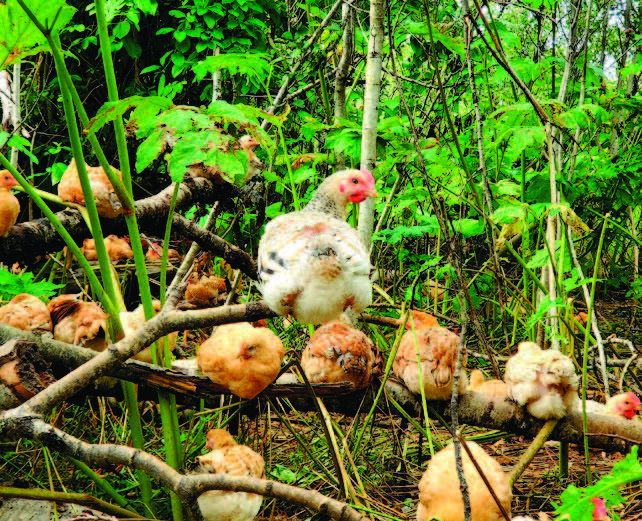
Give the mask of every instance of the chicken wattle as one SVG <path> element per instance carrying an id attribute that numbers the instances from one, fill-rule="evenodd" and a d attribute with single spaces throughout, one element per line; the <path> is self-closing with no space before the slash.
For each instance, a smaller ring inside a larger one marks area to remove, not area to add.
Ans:
<path id="1" fill-rule="evenodd" d="M 259 245 L 258 267 L 262 293 L 269 307 L 281 316 L 291 314 L 300 322 L 319 324 L 338 319 L 342 312 L 349 308 L 358 314 L 372 302 L 372 290 L 369 278 L 370 268 L 369 255 L 356 230 L 346 223 L 346 210 L 349 203 L 359 203 L 377 195 L 374 178 L 368 170 L 345 170 L 328 177 L 320 186 L 311 200 L 303 210 L 279 216 L 268 224 Z"/>

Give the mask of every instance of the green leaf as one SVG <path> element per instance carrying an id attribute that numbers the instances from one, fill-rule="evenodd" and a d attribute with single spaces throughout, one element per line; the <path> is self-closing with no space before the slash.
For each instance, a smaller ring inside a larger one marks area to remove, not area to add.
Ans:
<path id="1" fill-rule="evenodd" d="M 45 37 L 18 4 L 16 0 L 7 0 L 7 3 L 0 3 L 0 59 L 0 69 L 3 69 L 23 58 L 49 48 Z M 25 4 L 39 22 L 47 29 L 55 33 L 59 32 L 71 19 L 76 10 L 66 4 L 64 0 L 55 0 L 34 2 L 26 0 Z"/>
<path id="2" fill-rule="evenodd" d="M 461 219 L 453 222 L 454 229 L 463 235 L 467 238 L 483 234 L 484 228 L 484 224 L 483 220 L 473 219 Z"/>
<path id="3" fill-rule="evenodd" d="M 161 129 L 157 129 L 149 136 L 148 136 L 138 148 L 136 154 L 136 168 L 137 172 L 141 172 L 146 168 L 165 150 L 166 142 L 163 138 L 165 132 Z"/>
<path id="4" fill-rule="evenodd" d="M 215 56 L 209 56 L 204 60 L 198 63 L 193 70 L 197 80 L 201 81 L 208 73 L 212 73 L 219 70 L 226 70 L 233 74 L 240 74 L 250 76 L 267 77 L 271 68 L 266 54 L 232 53 L 225 53 Z"/>
<path id="5" fill-rule="evenodd" d="M 90 121 L 86 131 L 89 133 L 95 133 L 106 124 L 123 116 L 123 114 L 133 107 L 139 109 L 133 113 L 134 123 L 139 119 L 144 119 L 148 118 L 152 115 L 168 109 L 172 104 L 171 100 L 162 97 L 152 96 L 148 97 L 136 96 L 132 96 L 118 101 L 105 103 L 99 110 L 95 117 Z"/>
<path id="6" fill-rule="evenodd" d="M 48 297 L 54 294 L 56 289 L 63 287 L 61 284 L 54 284 L 46 281 L 34 282 L 34 277 L 33 273 L 28 272 L 18 275 L 11 273 L 6 270 L 0 270 L 0 294 L 4 300 L 8 300 L 21 293 L 28 293 L 37 297 L 43 296 Z"/>

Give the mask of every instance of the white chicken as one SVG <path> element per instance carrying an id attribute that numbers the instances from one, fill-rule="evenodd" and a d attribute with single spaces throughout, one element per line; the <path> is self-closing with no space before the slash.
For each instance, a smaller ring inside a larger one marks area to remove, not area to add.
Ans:
<path id="1" fill-rule="evenodd" d="M 619 417 L 628 420 L 632 420 L 640 417 L 636 414 L 641 408 L 641 403 L 639 398 L 633 392 L 625 392 L 612 397 L 604 404 L 591 400 L 586 400 L 586 407 L 587 413 L 594 413 Z M 582 402 L 578 399 L 577 406 L 577 411 L 582 413 Z"/>
<path id="2" fill-rule="evenodd" d="M 578 399 L 577 390 L 579 382 L 572 359 L 555 350 L 542 350 L 537 344 L 530 342 L 523 342 L 518 347 L 518 353 L 509 359 L 506 365 L 505 378 L 507 386 L 507 396 L 522 406 L 526 406 L 527 410 L 532 416 L 542 419 L 559 419 L 566 416 L 567 412 L 576 409 Z"/>
<path id="3" fill-rule="evenodd" d="M 346 223 L 346 210 L 349 203 L 360 203 L 370 197 L 377 197 L 374 178 L 368 170 L 345 170 L 328 177 L 320 186 L 304 210 L 279 216 L 268 224 L 259 245 L 258 258 L 258 270 L 262 293 L 270 309 L 282 316 L 291 314 L 298 320 L 305 323 L 318 324 L 338 319 L 342 312 L 349 308 L 358 314 L 372 302 L 372 289 L 369 279 L 370 265 L 368 251 L 364 246 L 357 231 Z"/>

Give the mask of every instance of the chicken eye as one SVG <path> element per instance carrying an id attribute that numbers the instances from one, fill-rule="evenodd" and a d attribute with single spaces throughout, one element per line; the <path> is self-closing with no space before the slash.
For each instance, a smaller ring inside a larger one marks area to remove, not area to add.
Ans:
<path id="1" fill-rule="evenodd" d="M 354 184 L 358 184 L 359 181 L 357 180 L 359 179 L 353 178 L 352 179 L 352 183 Z"/>

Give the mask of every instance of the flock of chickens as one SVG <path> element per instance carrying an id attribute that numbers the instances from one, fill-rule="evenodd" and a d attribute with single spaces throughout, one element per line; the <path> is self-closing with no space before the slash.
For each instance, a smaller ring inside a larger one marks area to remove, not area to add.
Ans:
<path id="1" fill-rule="evenodd" d="M 366 170 L 344 170 L 327 178 L 304 209 L 277 217 L 267 225 L 258 250 L 259 287 L 269 307 L 280 316 L 291 315 L 302 323 L 325 324 L 316 330 L 302 354 L 301 367 L 310 383 L 351 383 L 355 390 L 369 386 L 383 367 L 382 356 L 365 334 L 341 321 L 345 311 L 358 314 L 372 303 L 369 254 L 356 230 L 346 223 L 347 206 L 377 196 L 374 177 Z M 410 316 L 391 369 L 410 391 L 431 400 L 449 400 L 454 385 L 457 356 L 461 352 L 458 394 L 469 390 L 515 401 L 538 419 L 558 419 L 579 408 L 578 379 L 573 361 L 556 350 L 544 350 L 532 342 L 521 343 L 516 354 L 506 363 L 505 380 L 486 380 L 479 370 L 473 371 L 468 384 L 465 347 L 460 350 L 460 337 L 438 324 L 432 316 L 416 311 Z M 176 369 L 196 369 L 237 396 L 252 399 L 278 378 L 285 350 L 279 337 L 269 329 L 242 323 L 219 326 L 208 340 L 201 344 L 195 360 L 177 361 Z M 95 303 L 81 301 L 76 295 L 60 295 L 46 305 L 31 295 L 22 294 L 0 309 L 0 323 L 35 332 L 51 331 L 57 340 L 102 351 L 109 342 L 106 313 Z M 434 455 L 419 485 L 418 521 L 438 518 L 444 521 L 463 521 L 463 505 L 451 446 Z M 264 459 L 246 446 L 238 445 L 226 431 L 214 430 L 207 435 L 207 447 L 212 451 L 198 458 L 201 472 L 264 477 Z M 205 520 L 252 520 L 259 511 L 262 497 L 251 494 L 209 490 L 198 499 Z M 462 456 L 471 499 L 473 521 L 504 519 L 467 455 Z M 505 511 L 510 514 L 511 493 L 508 481 L 499 464 L 479 446 L 468 441 L 473 456 L 486 475 Z M 641 401 L 631 392 L 611 398 L 605 405 L 589 401 L 587 410 L 634 420 Z M 198 298 L 207 305 L 215 305 L 219 291 L 197 279 L 189 291 L 188 300 Z M 6 171 L 0 174 L 0 208 L 5 212 L 13 212 L 10 189 L 16 183 Z M 127 336 L 145 323 L 141 307 L 120 315 Z M 100 212 L 107 217 L 117 210 L 113 192 L 104 194 Z M 75 183 L 72 164 L 61 181 L 63 192 Z M 110 249 L 121 255 L 129 255 L 121 242 L 110 240 Z M 593 519 L 602 521 L 607 512 L 597 499 Z M 104 185 L 104 174 L 92 168 L 94 182 Z M 149 348 L 137 355 L 138 359 L 151 362 Z M 176 342 L 176 332 L 168 337 L 171 346 Z M 91 243 L 85 243 L 84 251 L 91 252 Z M 0 236 L 7 233 L 9 228 L 0 228 Z"/>

